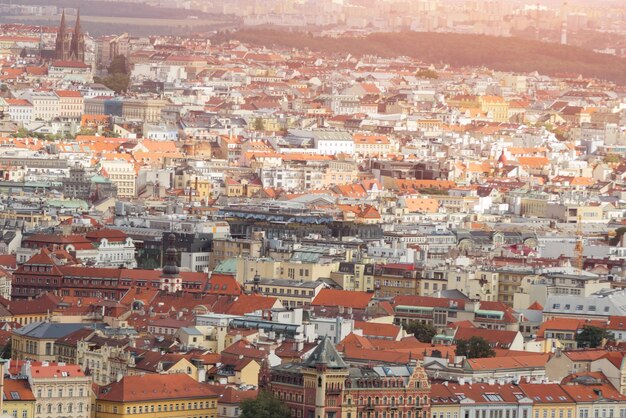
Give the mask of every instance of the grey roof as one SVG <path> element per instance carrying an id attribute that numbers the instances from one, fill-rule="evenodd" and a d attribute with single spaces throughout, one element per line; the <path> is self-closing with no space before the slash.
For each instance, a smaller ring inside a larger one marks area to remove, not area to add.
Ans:
<path id="1" fill-rule="evenodd" d="M 63 337 L 78 330 L 86 327 L 86 324 L 80 323 L 59 323 L 39 322 L 35 322 L 18 329 L 14 330 L 16 334 L 33 338 L 44 339 L 55 339 Z"/>
<path id="2" fill-rule="evenodd" d="M 319 364 L 324 364 L 327 368 L 336 369 L 348 368 L 347 364 L 345 363 L 328 337 L 325 337 L 318 345 L 303 364 L 307 367 L 314 368 Z"/>

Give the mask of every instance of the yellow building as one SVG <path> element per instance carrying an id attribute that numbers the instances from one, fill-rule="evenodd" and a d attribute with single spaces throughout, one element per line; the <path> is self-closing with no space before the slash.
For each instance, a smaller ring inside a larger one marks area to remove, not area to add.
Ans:
<path id="1" fill-rule="evenodd" d="M 491 120 L 495 122 L 507 122 L 509 117 L 509 103 L 500 96 L 493 96 L 488 95 L 484 96 L 480 96 L 479 99 L 480 109 L 491 117 Z"/>
<path id="2" fill-rule="evenodd" d="M 173 375 L 157 375 L 127 376 L 118 381 L 99 388 L 96 395 L 96 407 L 95 418 L 134 417 L 177 418 L 186 418 L 190 416 L 217 418 L 217 410 L 218 396 L 209 385 L 197 382 L 186 374 L 177 374 Z"/>
<path id="3" fill-rule="evenodd" d="M 68 324 L 44 322 L 34 322 L 12 331 L 11 342 L 11 358 L 18 360 L 47 361 L 56 361 L 57 357 L 55 350 L 55 344 L 58 339 L 85 327 L 80 323 L 68 323 Z"/>
<path id="4" fill-rule="evenodd" d="M 532 413 L 532 418 L 572 418 L 576 416 L 576 403 L 562 388 L 559 384 L 534 384 L 522 383 L 519 386 L 528 398 L 533 400 Z"/>
<path id="5" fill-rule="evenodd" d="M 236 260 L 236 280 L 241 284 L 252 280 L 257 273 L 263 279 L 287 279 L 301 281 L 315 281 L 321 278 L 330 277 L 331 273 L 337 270 L 339 265 L 339 260 L 301 261 L 282 261 L 266 258 L 250 258 L 238 257 Z"/>
<path id="6" fill-rule="evenodd" d="M 258 292 L 263 295 L 278 298 L 285 307 L 299 307 L 311 305 L 312 300 L 316 297 L 320 290 L 326 287 L 322 281 L 299 281 L 288 279 L 263 279 L 258 282 Z M 248 293 L 253 293 L 257 285 L 254 280 L 244 283 L 244 290 Z"/>
<path id="7" fill-rule="evenodd" d="M 35 398 L 29 384 L 27 379 L 4 379 L 3 393 L 2 412 L 14 417 L 27 418 L 35 418 Z"/>
<path id="8" fill-rule="evenodd" d="M 369 261 L 371 260 L 364 260 L 361 262 L 344 262 L 340 263 L 338 270 L 331 273 L 329 278 L 339 285 L 343 290 L 358 291 L 374 291 L 374 264 Z"/>

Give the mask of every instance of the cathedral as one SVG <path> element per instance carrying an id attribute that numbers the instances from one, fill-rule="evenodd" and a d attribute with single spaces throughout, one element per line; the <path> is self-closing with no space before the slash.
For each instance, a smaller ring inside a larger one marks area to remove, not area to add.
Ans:
<path id="1" fill-rule="evenodd" d="M 60 24 L 57 33 L 55 51 L 55 57 L 57 60 L 68 61 L 77 61 L 84 62 L 85 58 L 85 41 L 80 22 L 80 12 L 78 12 L 75 24 L 74 30 L 70 31 L 66 28 L 65 15 L 65 11 L 63 11 Z"/>

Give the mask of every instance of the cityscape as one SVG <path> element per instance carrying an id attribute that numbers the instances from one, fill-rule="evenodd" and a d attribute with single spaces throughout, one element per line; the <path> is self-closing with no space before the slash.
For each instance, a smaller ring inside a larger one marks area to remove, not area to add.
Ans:
<path id="1" fill-rule="evenodd" d="M 0 418 L 626 418 L 626 2 L 615 0 L 0 0 Z"/>

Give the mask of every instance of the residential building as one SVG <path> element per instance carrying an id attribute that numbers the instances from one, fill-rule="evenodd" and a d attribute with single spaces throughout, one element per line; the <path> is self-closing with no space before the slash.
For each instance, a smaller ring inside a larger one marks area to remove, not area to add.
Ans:
<path id="1" fill-rule="evenodd" d="M 125 376 L 120 380 L 99 388 L 96 394 L 96 405 L 95 418 L 104 418 L 140 416 L 180 417 L 185 416 L 199 416 L 213 418 L 218 418 L 218 396 L 215 390 L 208 385 L 197 381 L 185 374 L 174 374 L 168 375 L 148 374 L 150 375 Z"/>

